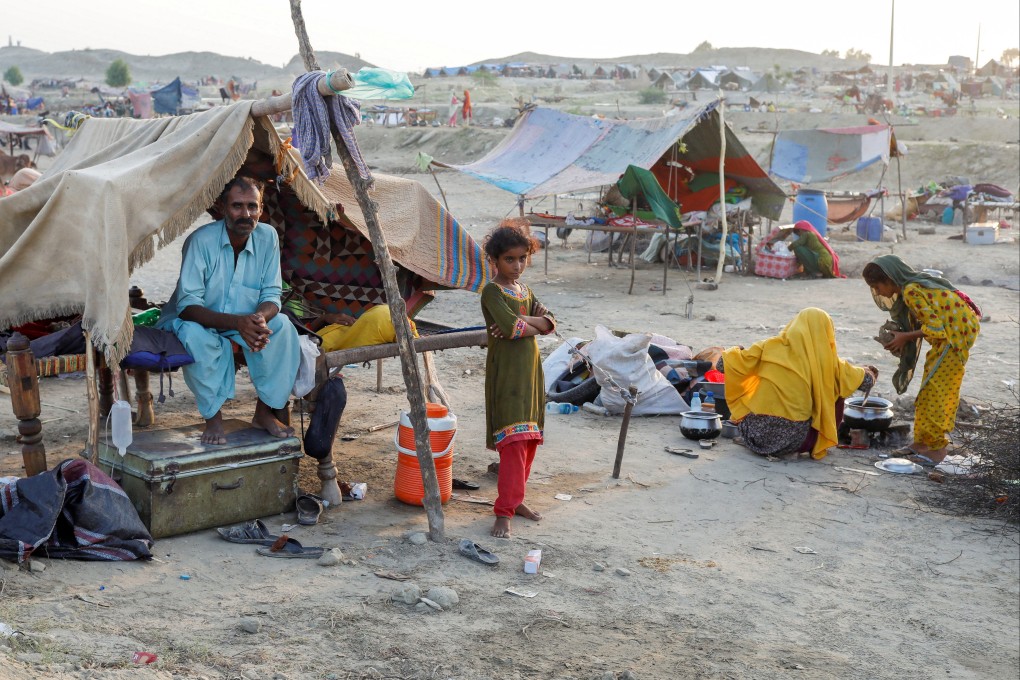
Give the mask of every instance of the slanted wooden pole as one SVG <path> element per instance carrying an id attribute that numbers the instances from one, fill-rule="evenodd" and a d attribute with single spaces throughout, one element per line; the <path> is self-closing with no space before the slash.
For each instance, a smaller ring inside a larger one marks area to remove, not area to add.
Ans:
<path id="1" fill-rule="evenodd" d="M 36 362 L 28 340 L 23 334 L 15 331 L 8 343 L 6 360 L 8 367 L 8 382 L 14 414 L 19 419 L 18 430 L 21 439 L 23 460 L 26 478 L 47 470 L 44 444 L 42 442 L 42 426 L 39 416 L 41 412 L 41 403 Z"/>
<path id="2" fill-rule="evenodd" d="M 635 256 L 637 229 L 637 191 L 632 199 L 632 214 L 634 218 L 634 232 L 630 236 L 630 261 L 631 271 L 630 282 L 628 290 L 628 295 L 632 294 L 635 280 Z"/>
<path id="3" fill-rule="evenodd" d="M 410 417 L 415 435 L 415 444 L 425 493 L 423 504 L 428 520 L 431 540 L 439 542 L 445 539 L 444 520 L 438 480 L 433 459 L 421 378 L 412 342 L 412 334 L 407 316 L 406 304 L 400 294 L 396 279 L 396 270 L 390 257 L 385 239 L 378 221 L 377 207 L 368 194 L 371 182 L 361 177 L 350 152 L 339 132 L 336 121 L 330 112 L 331 132 L 348 179 L 354 190 L 368 229 L 377 264 L 382 274 L 385 292 L 400 351 L 401 366 L 411 410 Z M 319 70 L 306 33 L 299 0 L 290 0 L 293 21 L 305 67 L 308 71 Z"/>
<path id="4" fill-rule="evenodd" d="M 612 476 L 615 479 L 619 479 L 630 419 L 636 398 L 637 390 L 637 386 L 631 385 L 628 389 L 631 398 L 627 401 L 624 412 L 618 440 L 618 446 Z"/>
<path id="5" fill-rule="evenodd" d="M 91 341 L 91 332 L 85 330 L 86 376 L 86 388 L 88 407 L 88 431 L 86 443 L 85 457 L 98 466 L 98 451 L 100 420 L 100 400 L 97 389 L 96 366 L 96 352 Z"/>

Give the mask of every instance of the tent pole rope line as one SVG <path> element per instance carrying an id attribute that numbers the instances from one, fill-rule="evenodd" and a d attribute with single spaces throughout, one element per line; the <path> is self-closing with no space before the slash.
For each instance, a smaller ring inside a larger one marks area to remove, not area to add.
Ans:
<path id="1" fill-rule="evenodd" d="M 432 453 L 422 382 L 412 342 L 412 337 L 405 302 L 400 294 L 394 266 L 380 225 L 375 203 L 367 193 L 371 182 L 362 179 L 349 150 L 340 134 L 330 106 L 326 108 L 329 112 L 331 133 L 349 181 L 354 191 L 364 216 L 377 263 L 383 276 L 383 282 L 400 352 L 401 366 L 410 406 L 410 417 L 415 436 L 415 447 L 421 473 L 424 492 L 423 505 L 428 519 L 430 539 L 440 543 L 445 537 L 443 512 L 438 480 Z M 292 18 L 306 70 L 319 70 L 306 31 L 299 0 L 290 0 Z"/>

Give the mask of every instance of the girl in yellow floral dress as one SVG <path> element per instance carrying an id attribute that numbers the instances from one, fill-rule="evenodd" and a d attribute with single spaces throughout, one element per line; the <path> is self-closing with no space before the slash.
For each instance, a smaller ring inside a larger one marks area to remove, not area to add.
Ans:
<path id="1" fill-rule="evenodd" d="M 863 269 L 863 277 L 870 286 L 877 305 L 890 313 L 899 328 L 884 347 L 900 358 L 899 367 L 892 379 L 898 393 L 905 391 L 913 375 L 922 338 L 931 346 L 925 357 L 924 371 L 915 404 L 914 444 L 898 452 L 925 466 L 937 465 L 947 456 L 948 434 L 954 429 L 962 382 L 969 353 L 979 333 L 981 311 L 971 299 L 945 279 L 914 270 L 894 254 L 877 257 Z"/>

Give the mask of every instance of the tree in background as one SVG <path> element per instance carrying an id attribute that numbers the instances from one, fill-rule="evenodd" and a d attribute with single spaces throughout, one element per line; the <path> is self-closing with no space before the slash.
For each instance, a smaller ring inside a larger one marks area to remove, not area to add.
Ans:
<path id="1" fill-rule="evenodd" d="M 664 90 L 654 87 L 642 89 L 639 93 L 639 100 L 641 104 L 660 104 L 666 102 L 667 96 Z"/>
<path id="2" fill-rule="evenodd" d="M 1010 48 L 1003 51 L 1000 58 L 1001 62 L 1008 67 L 1011 67 L 1020 57 L 1020 48 Z"/>
<path id="3" fill-rule="evenodd" d="M 701 43 L 695 47 L 692 53 L 701 53 L 705 52 L 712 51 L 714 48 L 710 42 L 706 40 Z"/>
<path id="4" fill-rule="evenodd" d="M 23 74 L 18 66 L 15 65 L 8 68 L 4 73 L 3 78 L 13 86 L 19 86 L 24 80 Z"/>
<path id="5" fill-rule="evenodd" d="M 128 65 L 124 60 L 118 58 L 111 63 L 106 72 L 106 76 L 105 83 L 111 87 L 124 87 L 131 83 L 131 77 Z"/>
<path id="6" fill-rule="evenodd" d="M 844 58 L 847 60 L 856 61 L 864 61 L 867 65 L 871 63 L 872 58 L 871 54 L 855 48 L 850 48 L 846 50 Z"/>
<path id="7" fill-rule="evenodd" d="M 839 58 L 839 50 L 824 50 L 819 54 L 824 57 L 832 57 Z"/>

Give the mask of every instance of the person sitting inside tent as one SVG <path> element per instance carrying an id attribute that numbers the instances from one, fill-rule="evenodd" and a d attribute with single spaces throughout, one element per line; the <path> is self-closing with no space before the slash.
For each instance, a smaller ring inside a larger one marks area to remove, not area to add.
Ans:
<path id="1" fill-rule="evenodd" d="M 834 278 L 846 278 L 839 272 L 839 258 L 829 244 L 807 220 L 802 220 L 789 227 L 784 227 L 778 230 L 769 239 L 770 244 L 792 236 L 794 240 L 791 247 L 799 263 L 803 266 L 805 273 L 815 277 Z"/>
<path id="2" fill-rule="evenodd" d="M 262 212 L 263 182 L 239 175 L 225 185 L 216 206 L 224 218 L 197 228 L 183 244 L 180 278 L 170 301 L 162 308 L 157 327 L 175 333 L 196 363 L 183 367 L 185 381 L 193 393 L 206 426 L 201 441 L 206 444 L 227 444 L 221 409 L 225 401 L 234 397 L 234 363 L 232 342 L 241 346 L 258 398 L 252 424 L 279 438 L 293 436 L 293 429 L 279 420 L 280 410 L 287 405 L 300 362 L 298 334 L 287 316 L 280 314 L 282 281 L 279 239 L 274 227 L 257 221 Z"/>
<path id="3" fill-rule="evenodd" d="M 329 352 L 358 347 L 391 343 L 397 340 L 388 305 L 380 304 L 367 310 L 357 318 L 341 313 L 325 313 L 308 324 L 308 328 L 316 332 L 322 339 L 322 351 Z M 417 332 L 413 321 L 409 320 L 412 332 L 417 338 Z"/>
<path id="4" fill-rule="evenodd" d="M 725 373 L 725 393 L 732 421 L 738 422 L 743 445 L 759 455 L 777 455 L 808 452 L 816 459 L 824 458 L 828 448 L 837 444 L 837 429 L 842 420 L 843 400 L 857 390 L 866 390 L 874 384 L 878 375 L 877 367 L 856 367 L 837 355 L 832 319 L 819 308 L 807 308 L 800 311 L 777 336 L 757 342 L 749 348 L 733 347 L 724 351 L 716 369 Z"/>

